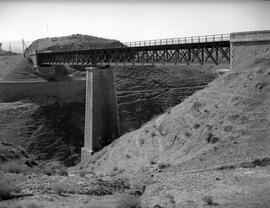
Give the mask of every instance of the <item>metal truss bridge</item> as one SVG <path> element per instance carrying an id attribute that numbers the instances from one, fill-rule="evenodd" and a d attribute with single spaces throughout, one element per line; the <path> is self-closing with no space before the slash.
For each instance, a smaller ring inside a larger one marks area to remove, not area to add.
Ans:
<path id="1" fill-rule="evenodd" d="M 154 40 L 131 42 L 109 47 L 107 46 L 89 49 L 85 48 L 81 48 L 80 50 L 71 50 L 55 52 L 37 52 L 35 55 L 37 66 L 62 65 L 85 65 L 89 66 L 110 65 L 145 65 L 168 64 L 214 64 L 229 63 L 230 59 L 230 34 L 222 34 L 220 35 L 201 36 L 191 37 L 177 38 Z"/>

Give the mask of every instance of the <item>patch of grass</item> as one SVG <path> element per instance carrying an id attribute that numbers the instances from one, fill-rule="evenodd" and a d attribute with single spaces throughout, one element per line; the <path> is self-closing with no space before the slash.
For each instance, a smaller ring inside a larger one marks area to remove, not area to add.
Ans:
<path id="1" fill-rule="evenodd" d="M 117 196 L 118 198 L 116 208 L 141 208 L 141 202 L 140 197 L 138 197 L 128 194 L 118 194 Z"/>
<path id="2" fill-rule="evenodd" d="M 13 194 L 16 193 L 18 193 L 20 190 L 20 188 L 14 184 L 13 183 L 9 183 L 2 181 L 0 183 L 0 200 L 4 200 L 13 198 Z"/>

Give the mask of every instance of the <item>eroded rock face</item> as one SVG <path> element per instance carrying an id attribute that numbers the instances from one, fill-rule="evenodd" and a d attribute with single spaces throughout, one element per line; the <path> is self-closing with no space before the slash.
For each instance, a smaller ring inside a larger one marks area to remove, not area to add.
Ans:
<path id="1" fill-rule="evenodd" d="M 43 101 L 43 105 L 33 102 L 33 100 L 25 100 L 23 101 L 4 103 L 0 103 L 0 122 L 1 126 L 0 130 L 0 134 L 6 141 L 23 147 L 28 153 L 33 155 L 42 160 L 59 161 L 69 166 L 78 163 L 80 158 L 80 149 L 83 145 L 83 141 L 84 117 L 84 104 L 79 102 L 67 104 L 51 103 L 46 105 Z"/>
<path id="2" fill-rule="evenodd" d="M 155 116 L 159 115 L 174 106 L 182 102 L 187 97 L 188 97 L 198 90 L 202 89 L 210 82 L 217 77 L 216 68 L 228 68 L 228 65 L 195 65 L 191 66 L 183 65 L 177 66 L 145 66 L 123 67 L 115 67 L 115 78 L 120 119 L 121 129 L 122 133 L 138 128 L 143 124 L 150 120 Z"/>

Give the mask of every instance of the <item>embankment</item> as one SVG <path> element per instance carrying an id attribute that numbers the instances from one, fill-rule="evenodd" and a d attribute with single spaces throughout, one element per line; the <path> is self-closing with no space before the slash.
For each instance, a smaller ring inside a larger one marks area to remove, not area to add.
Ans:
<path id="1" fill-rule="evenodd" d="M 14 101 L 27 98 L 36 98 L 49 97 L 57 99 L 65 103 L 76 102 L 83 102 L 84 98 L 85 88 L 85 80 L 75 80 L 73 81 L 52 82 L 38 81 L 4 81 L 0 82 L 0 100 L 7 102 Z"/>

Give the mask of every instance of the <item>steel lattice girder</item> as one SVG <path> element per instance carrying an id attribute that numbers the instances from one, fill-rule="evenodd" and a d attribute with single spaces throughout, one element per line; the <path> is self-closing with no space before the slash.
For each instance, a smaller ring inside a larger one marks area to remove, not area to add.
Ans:
<path id="1" fill-rule="evenodd" d="M 219 41 L 221 42 L 184 44 L 174 45 L 151 46 L 114 48 L 106 49 L 97 49 L 78 51 L 57 52 L 45 53 L 38 53 L 37 55 L 38 65 L 61 65 L 65 64 L 78 65 L 94 65 L 116 64 L 120 65 L 131 64 L 140 64 L 151 63 L 149 64 L 162 63 L 164 64 L 169 63 L 179 64 L 178 63 L 184 64 L 198 63 L 202 64 L 207 63 L 216 63 L 214 64 L 227 63 L 230 61 L 230 41 Z"/>

